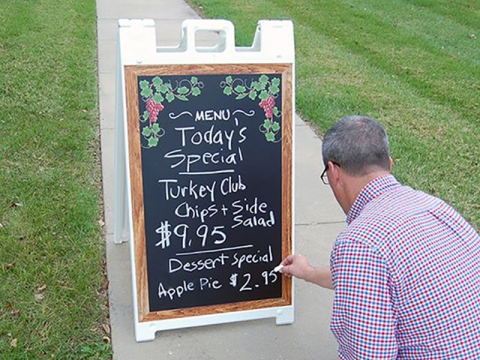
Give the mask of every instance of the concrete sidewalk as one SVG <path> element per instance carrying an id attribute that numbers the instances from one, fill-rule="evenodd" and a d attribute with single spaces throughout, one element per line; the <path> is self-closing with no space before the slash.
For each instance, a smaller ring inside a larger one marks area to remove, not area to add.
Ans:
<path id="1" fill-rule="evenodd" d="M 141 19 L 154 18 L 156 25 L 157 45 L 172 46 L 179 44 L 181 21 L 200 17 L 183 0 L 97 0 L 98 30 L 98 43 L 102 162 L 107 250 L 107 265 L 109 281 L 110 313 L 114 359 L 122 360 L 151 359 L 219 359 L 245 360 L 256 359 L 337 359 L 337 345 L 329 329 L 333 292 L 319 288 L 301 281 L 295 282 L 295 321 L 293 325 L 277 326 L 274 319 L 268 319 L 159 332 L 153 342 L 136 343 L 134 335 L 132 302 L 131 269 L 128 244 L 114 245 L 113 239 L 114 169 L 114 134 L 117 20 L 121 18 Z M 296 252 L 307 254 L 313 264 L 328 264 L 330 250 L 336 236 L 344 227 L 344 215 L 334 198 L 329 187 L 322 184 L 319 177 L 323 167 L 321 159 L 321 142 L 311 129 L 297 116 L 295 124 L 295 166 L 296 170 L 295 185 L 295 230 Z"/>

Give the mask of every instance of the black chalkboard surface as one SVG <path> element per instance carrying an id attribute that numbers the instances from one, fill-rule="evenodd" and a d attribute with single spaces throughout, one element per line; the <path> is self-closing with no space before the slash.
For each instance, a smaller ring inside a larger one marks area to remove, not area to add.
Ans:
<path id="1" fill-rule="evenodd" d="M 134 67 L 126 69 L 129 151 L 135 241 L 138 296 L 140 319 L 180 317 L 195 314 L 213 313 L 291 304 L 291 281 L 273 270 L 292 249 L 291 161 L 291 65 L 258 65 L 174 66 Z"/>

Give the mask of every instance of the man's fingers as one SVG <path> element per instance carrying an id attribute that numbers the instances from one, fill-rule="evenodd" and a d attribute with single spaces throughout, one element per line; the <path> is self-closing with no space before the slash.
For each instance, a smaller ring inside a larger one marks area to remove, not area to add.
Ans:
<path id="1" fill-rule="evenodd" d="M 285 266 L 288 265 L 292 264 L 294 260 L 295 255 L 289 255 L 280 263 Z"/>

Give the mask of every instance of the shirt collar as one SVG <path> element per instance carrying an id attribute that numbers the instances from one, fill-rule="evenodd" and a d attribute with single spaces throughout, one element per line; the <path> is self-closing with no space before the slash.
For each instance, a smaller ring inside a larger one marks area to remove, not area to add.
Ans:
<path id="1" fill-rule="evenodd" d="M 348 225 L 356 219 L 364 208 L 369 202 L 383 193 L 388 189 L 396 185 L 400 185 L 393 175 L 389 174 L 378 177 L 374 179 L 365 186 L 360 192 L 350 209 L 347 215 L 347 223 Z"/>

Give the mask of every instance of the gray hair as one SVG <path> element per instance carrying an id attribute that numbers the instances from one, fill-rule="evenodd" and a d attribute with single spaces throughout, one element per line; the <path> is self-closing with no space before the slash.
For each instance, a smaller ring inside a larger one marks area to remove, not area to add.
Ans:
<path id="1" fill-rule="evenodd" d="M 327 132 L 323 140 L 322 150 L 323 160 L 326 167 L 329 160 L 337 164 L 348 173 L 355 176 L 363 176 L 375 170 L 390 170 L 390 154 L 388 138 L 384 128 L 375 120 L 366 116 L 350 116 L 339 119 Z"/>

